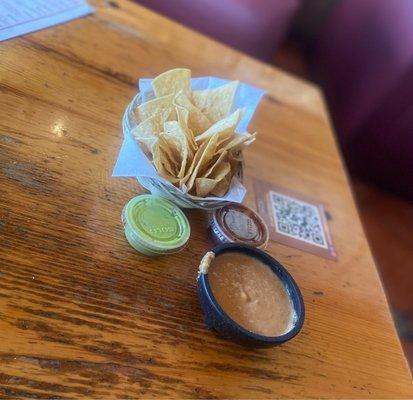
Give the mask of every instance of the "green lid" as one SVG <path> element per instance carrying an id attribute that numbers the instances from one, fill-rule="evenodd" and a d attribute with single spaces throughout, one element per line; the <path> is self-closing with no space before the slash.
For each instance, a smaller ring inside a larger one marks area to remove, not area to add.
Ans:
<path id="1" fill-rule="evenodd" d="M 138 196 L 130 200 L 125 207 L 122 214 L 122 218 L 125 228 L 125 234 L 128 241 L 135 249 L 145 254 L 150 255 L 170 254 L 181 250 L 186 244 L 190 235 L 190 225 L 185 215 L 179 208 L 169 201 L 162 198 L 147 194 Z"/>

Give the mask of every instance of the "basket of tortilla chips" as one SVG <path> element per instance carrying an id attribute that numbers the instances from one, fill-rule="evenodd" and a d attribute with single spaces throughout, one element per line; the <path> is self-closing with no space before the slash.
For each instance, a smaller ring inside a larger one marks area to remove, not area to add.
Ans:
<path id="1" fill-rule="evenodd" d="M 243 149 L 255 140 L 256 133 L 251 134 L 245 131 L 239 132 L 239 128 L 247 125 L 263 92 L 258 89 L 259 95 L 255 96 L 253 107 L 248 103 L 248 91 L 237 81 L 223 83 L 199 78 L 191 80 L 191 70 L 179 68 L 168 71 L 158 76 L 150 82 L 150 86 L 139 92 L 128 106 L 123 117 L 123 131 L 138 144 L 146 158 L 143 163 L 149 161 L 156 172 L 152 174 L 137 174 L 138 182 L 152 193 L 170 199 L 181 207 L 210 209 L 220 207 L 231 201 L 241 201 L 245 194 L 245 189 L 242 185 L 243 169 Z M 199 90 L 195 87 L 205 87 Z"/>

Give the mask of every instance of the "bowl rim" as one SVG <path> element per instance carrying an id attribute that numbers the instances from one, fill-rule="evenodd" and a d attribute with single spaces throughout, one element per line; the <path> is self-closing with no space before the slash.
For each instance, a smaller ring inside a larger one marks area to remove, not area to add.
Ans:
<path id="1" fill-rule="evenodd" d="M 301 331 L 305 318 L 305 312 L 304 301 L 300 290 L 297 284 L 291 275 L 281 263 L 264 251 L 258 248 L 246 244 L 238 243 L 225 243 L 217 246 L 211 250 L 216 256 L 223 253 L 231 251 L 236 251 L 253 256 L 264 262 L 277 276 L 281 280 L 286 287 L 288 283 L 288 292 L 293 303 L 294 311 L 296 312 L 297 318 L 293 328 L 285 334 L 277 336 L 265 336 L 250 331 L 240 325 L 231 318 L 222 308 L 212 293 L 212 289 L 209 283 L 208 274 L 201 273 L 199 277 L 204 288 L 204 291 L 208 298 L 209 302 L 222 319 L 227 323 L 231 325 L 244 335 L 250 339 L 264 343 L 283 343 L 295 337 Z"/>

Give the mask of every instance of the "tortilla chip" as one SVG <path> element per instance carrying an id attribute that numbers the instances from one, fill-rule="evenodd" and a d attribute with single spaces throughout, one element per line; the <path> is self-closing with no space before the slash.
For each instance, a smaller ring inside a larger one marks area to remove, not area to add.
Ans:
<path id="1" fill-rule="evenodd" d="M 148 152 L 147 151 L 151 152 L 152 147 L 154 143 L 157 139 L 159 135 L 159 133 L 163 131 L 163 125 L 164 121 L 162 115 L 163 114 L 155 114 L 143 121 L 134 128 L 131 132 L 133 136 L 142 146 L 144 151 Z"/>
<path id="2" fill-rule="evenodd" d="M 160 97 L 141 104 L 133 111 L 138 122 L 140 121 L 144 121 L 149 118 L 155 114 L 161 114 L 164 121 L 169 117 L 172 112 L 175 112 L 175 109 L 173 105 L 174 94 Z"/>
<path id="3" fill-rule="evenodd" d="M 232 107 L 236 91 L 240 81 L 233 81 L 214 89 L 210 89 L 195 91 L 192 94 L 192 100 L 194 105 L 213 123 L 217 122 L 228 115 Z"/>
<path id="4" fill-rule="evenodd" d="M 211 126 L 211 122 L 209 120 L 198 108 L 194 106 L 186 95 L 181 91 L 174 97 L 174 103 L 176 106 L 180 106 L 184 108 L 188 111 L 188 128 L 192 130 L 193 134 L 196 136 L 200 134 L 206 130 Z"/>
<path id="5" fill-rule="evenodd" d="M 159 135 L 159 142 L 161 147 L 164 154 L 168 159 L 173 169 L 172 173 L 176 178 L 180 169 L 182 160 L 181 155 L 181 145 L 178 138 L 169 135 L 164 132 Z"/>
<path id="6" fill-rule="evenodd" d="M 232 135 L 225 136 L 219 139 L 217 145 L 217 152 L 221 149 L 225 148 L 225 147 L 228 143 L 232 141 L 232 139 L 237 135 L 234 131 Z"/>
<path id="7" fill-rule="evenodd" d="M 182 107 L 178 106 L 175 107 L 175 108 L 178 121 L 181 127 L 184 131 L 187 137 L 191 150 L 194 152 L 198 149 L 198 145 L 195 141 L 195 138 L 193 133 L 191 129 L 189 129 L 188 125 L 189 115 L 189 111 Z"/>
<path id="8" fill-rule="evenodd" d="M 180 165 L 179 171 L 177 177 L 181 180 L 185 174 L 188 161 L 192 160 L 194 154 L 192 150 L 189 145 L 187 137 L 185 132 L 182 128 L 178 121 L 167 121 L 164 125 L 165 131 L 164 135 L 174 142 L 177 147 L 179 151 Z"/>
<path id="9" fill-rule="evenodd" d="M 168 95 L 177 93 L 182 90 L 185 95 L 189 97 L 191 94 L 191 70 L 183 68 L 177 68 L 165 72 L 159 75 L 154 79 L 152 81 L 152 87 L 157 98 Z"/>
<path id="10" fill-rule="evenodd" d="M 229 163 L 225 162 L 219 165 L 215 172 L 217 174 L 210 178 L 206 178 L 202 177 L 195 180 L 196 195 L 200 197 L 205 197 L 215 188 L 217 184 L 227 176 L 231 172 L 231 167 Z"/>
<path id="11" fill-rule="evenodd" d="M 204 151 L 208 144 L 208 142 L 204 142 L 199 148 L 195 154 L 193 159 L 184 177 L 180 180 L 179 185 L 180 189 L 184 192 L 186 193 L 188 191 L 187 186 L 186 184 L 199 161 L 202 156 Z"/>
<path id="12" fill-rule="evenodd" d="M 210 195 L 216 196 L 219 197 L 223 197 L 228 192 L 231 182 L 231 177 L 229 173 L 228 176 L 227 176 L 219 182 L 217 184 L 211 192 Z"/>
<path id="13" fill-rule="evenodd" d="M 202 153 L 201 157 L 199 159 L 198 163 L 195 165 L 187 184 L 187 190 L 190 191 L 194 184 L 196 177 L 201 176 L 205 169 L 213 158 L 215 153 L 218 135 L 216 134 L 210 138 L 205 148 Z"/>
<path id="14" fill-rule="evenodd" d="M 139 144 L 144 153 L 149 154 L 147 153 L 151 154 L 152 152 L 152 148 L 154 144 L 157 140 L 158 139 L 157 135 L 149 134 L 151 135 L 142 135 L 136 128 L 131 132 L 133 136 Z"/>
<path id="15" fill-rule="evenodd" d="M 205 178 L 196 178 L 195 181 L 195 192 L 196 196 L 201 197 L 207 197 L 210 192 L 214 189 L 217 184 L 216 180 L 215 179 Z"/>
<path id="16" fill-rule="evenodd" d="M 220 140 L 224 139 L 230 136 L 234 131 L 240 119 L 243 111 L 239 109 L 225 118 L 222 119 L 213 124 L 210 128 L 200 135 L 196 136 L 195 141 L 198 143 L 208 139 L 218 132 L 220 136 Z"/>
<path id="17" fill-rule="evenodd" d="M 220 164 L 224 162 L 227 156 L 227 152 L 222 152 L 217 158 L 215 154 L 215 156 L 213 160 L 211 161 L 211 165 L 202 176 L 203 177 L 207 178 L 211 176 Z"/>
<path id="18" fill-rule="evenodd" d="M 159 175 L 173 183 L 179 182 L 179 179 L 175 177 L 175 170 L 172 165 L 170 158 L 170 154 L 168 155 L 167 147 L 163 143 L 161 137 L 153 146 L 153 157 L 152 161 L 159 174 Z"/>
<path id="19" fill-rule="evenodd" d="M 185 108 L 181 106 L 176 105 L 175 107 L 177 118 L 179 122 L 182 126 L 186 125 L 186 126 L 188 125 L 189 117 L 189 111 Z"/>
<path id="20" fill-rule="evenodd" d="M 241 146 L 243 147 L 248 145 L 250 144 L 255 140 L 257 133 L 251 134 L 250 135 L 247 131 L 243 134 L 238 134 L 236 135 L 220 149 L 216 152 L 219 153 L 227 151 L 234 151 L 238 150 Z"/>

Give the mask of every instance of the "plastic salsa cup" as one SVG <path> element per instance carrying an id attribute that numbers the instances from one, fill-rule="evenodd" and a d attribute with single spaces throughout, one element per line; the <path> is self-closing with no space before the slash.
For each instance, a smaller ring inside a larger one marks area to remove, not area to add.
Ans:
<path id="1" fill-rule="evenodd" d="M 231 203 L 221 208 L 214 210 L 211 215 L 210 224 L 210 228 L 213 239 L 216 244 L 231 243 L 241 243 L 263 249 L 267 246 L 269 235 L 268 229 L 263 219 L 253 210 L 241 204 L 235 203 Z"/>
<path id="2" fill-rule="evenodd" d="M 149 256 L 155 256 L 174 253 L 181 251 L 186 245 L 190 236 L 190 227 L 188 219 L 182 211 L 175 205 L 171 202 L 163 198 L 154 196 L 149 194 L 145 194 L 133 198 L 127 203 L 122 212 L 122 221 L 124 225 L 126 239 L 133 248 L 142 253 Z"/>

